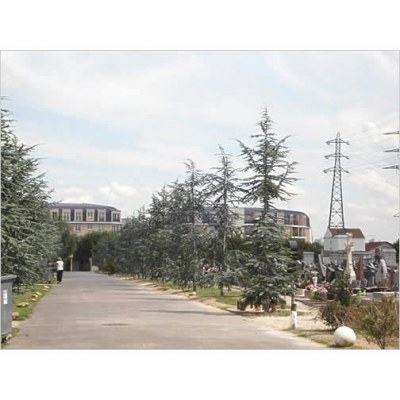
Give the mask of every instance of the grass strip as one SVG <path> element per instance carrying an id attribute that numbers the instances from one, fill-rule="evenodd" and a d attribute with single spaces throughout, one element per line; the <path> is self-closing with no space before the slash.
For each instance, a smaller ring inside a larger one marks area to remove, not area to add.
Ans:
<path id="1" fill-rule="evenodd" d="M 35 307 L 43 296 L 49 292 L 51 288 L 51 284 L 35 284 L 30 286 L 25 285 L 21 287 L 19 293 L 13 293 L 12 298 L 12 321 L 22 321 L 30 318 Z M 10 340 L 18 334 L 19 330 L 17 327 L 12 327 L 12 329 L 9 340 Z M 1 344 L 1 348 L 3 348 L 7 345 L 7 341 Z"/>

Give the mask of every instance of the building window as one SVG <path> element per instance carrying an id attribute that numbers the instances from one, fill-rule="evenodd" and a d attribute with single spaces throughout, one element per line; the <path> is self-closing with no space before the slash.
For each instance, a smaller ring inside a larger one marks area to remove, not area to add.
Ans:
<path id="1" fill-rule="evenodd" d="M 54 220 L 58 219 L 58 211 L 52 211 L 52 215 L 51 213 L 52 217 L 53 221 Z"/>
<path id="2" fill-rule="evenodd" d="M 67 211 L 63 211 L 63 220 L 66 221 L 70 221 L 70 210 L 65 210 Z"/>
<path id="3" fill-rule="evenodd" d="M 75 221 L 80 222 L 82 221 L 82 210 L 75 210 Z"/>
<path id="4" fill-rule="evenodd" d="M 76 224 L 74 227 L 75 232 L 81 232 L 81 225 L 80 224 Z"/>
<path id="5" fill-rule="evenodd" d="M 106 218 L 105 220 L 105 211 L 103 210 L 99 210 L 98 215 L 98 221 L 101 222 L 105 222 Z"/>
<path id="6" fill-rule="evenodd" d="M 87 210 L 86 219 L 88 221 L 94 221 L 94 210 Z"/>
<path id="7" fill-rule="evenodd" d="M 94 231 L 93 230 L 93 225 L 92 224 L 88 224 L 87 226 L 87 230 L 90 232 Z"/>
<path id="8" fill-rule="evenodd" d="M 113 212 L 112 215 L 112 221 L 115 222 L 120 222 L 120 213 L 116 212 Z"/>
<path id="9" fill-rule="evenodd" d="M 117 225 L 113 225 L 112 228 L 112 232 L 119 232 L 120 228 L 119 230 L 120 227 Z"/>
<path id="10" fill-rule="evenodd" d="M 99 225 L 98 228 L 99 233 L 100 232 L 104 232 L 105 227 L 103 226 L 105 225 Z"/>

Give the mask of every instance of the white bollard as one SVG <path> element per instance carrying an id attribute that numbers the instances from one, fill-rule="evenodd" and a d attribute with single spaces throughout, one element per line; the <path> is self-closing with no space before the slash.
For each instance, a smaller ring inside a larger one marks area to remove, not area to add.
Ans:
<path id="1" fill-rule="evenodd" d="M 297 328 L 297 304 L 293 302 L 292 303 L 291 307 L 290 324 L 290 328 L 295 329 Z"/>
<path id="2" fill-rule="evenodd" d="M 356 340 L 356 335 L 354 331 L 349 327 L 345 326 L 341 326 L 335 330 L 333 337 L 334 344 L 340 347 L 348 347 L 354 345 L 354 344 Z"/>
<path id="3" fill-rule="evenodd" d="M 298 325 L 297 322 L 297 311 L 291 311 L 290 322 L 290 328 L 295 329 L 296 329 Z"/>

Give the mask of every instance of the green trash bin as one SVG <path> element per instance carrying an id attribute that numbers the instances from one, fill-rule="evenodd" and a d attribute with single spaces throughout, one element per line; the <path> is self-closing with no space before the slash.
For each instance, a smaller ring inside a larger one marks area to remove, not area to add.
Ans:
<path id="1" fill-rule="evenodd" d="M 12 289 L 13 283 L 16 278 L 16 275 L 6 275 L 1 277 L 1 335 L 2 341 L 6 339 L 9 334 L 11 334 L 12 328 Z"/>

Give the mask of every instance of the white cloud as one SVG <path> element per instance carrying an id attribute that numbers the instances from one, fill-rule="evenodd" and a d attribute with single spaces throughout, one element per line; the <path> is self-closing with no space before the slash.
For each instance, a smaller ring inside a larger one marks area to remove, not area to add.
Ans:
<path id="1" fill-rule="evenodd" d="M 110 182 L 112 183 L 108 186 L 104 186 L 99 188 L 99 192 L 107 195 L 111 194 L 117 196 L 132 196 L 132 197 L 137 195 L 138 191 L 137 189 L 131 186 L 125 185 L 123 185 L 117 182 Z"/>
<path id="2" fill-rule="evenodd" d="M 398 179 L 395 181 L 390 182 L 389 179 L 390 173 L 384 176 L 383 173 L 374 170 L 370 170 L 353 175 L 349 179 L 352 184 L 357 186 L 360 189 L 362 189 L 369 194 L 369 197 L 373 199 L 372 201 L 379 203 L 383 202 L 387 204 L 389 202 L 395 204 L 397 204 L 399 197 Z M 369 199 L 364 199 L 367 201 Z"/>
<path id="3" fill-rule="evenodd" d="M 95 202 L 93 194 L 88 194 L 88 192 L 85 188 L 76 186 L 64 186 L 66 187 L 61 187 L 54 192 L 52 196 L 53 201 L 57 201 L 75 203 L 91 203 Z"/>
<path id="4" fill-rule="evenodd" d="M 59 53 L 49 52 L 30 53 L 8 52 L 3 55 L 4 61 L 4 86 L 6 92 L 14 92 L 23 87 L 24 94 L 43 107 L 69 116 L 78 117 L 118 127 L 130 127 L 139 119 L 146 119 L 176 111 L 170 100 L 171 93 L 179 87 L 180 82 L 185 82 L 197 74 L 200 68 L 195 57 L 184 57 L 178 53 L 176 57 L 160 57 L 159 64 L 150 65 L 143 69 L 136 68 L 132 70 L 123 67 L 125 59 L 118 53 L 114 55 L 122 62 L 113 65 L 105 63 L 105 67 L 96 61 L 96 53 L 64 52 Z"/>

